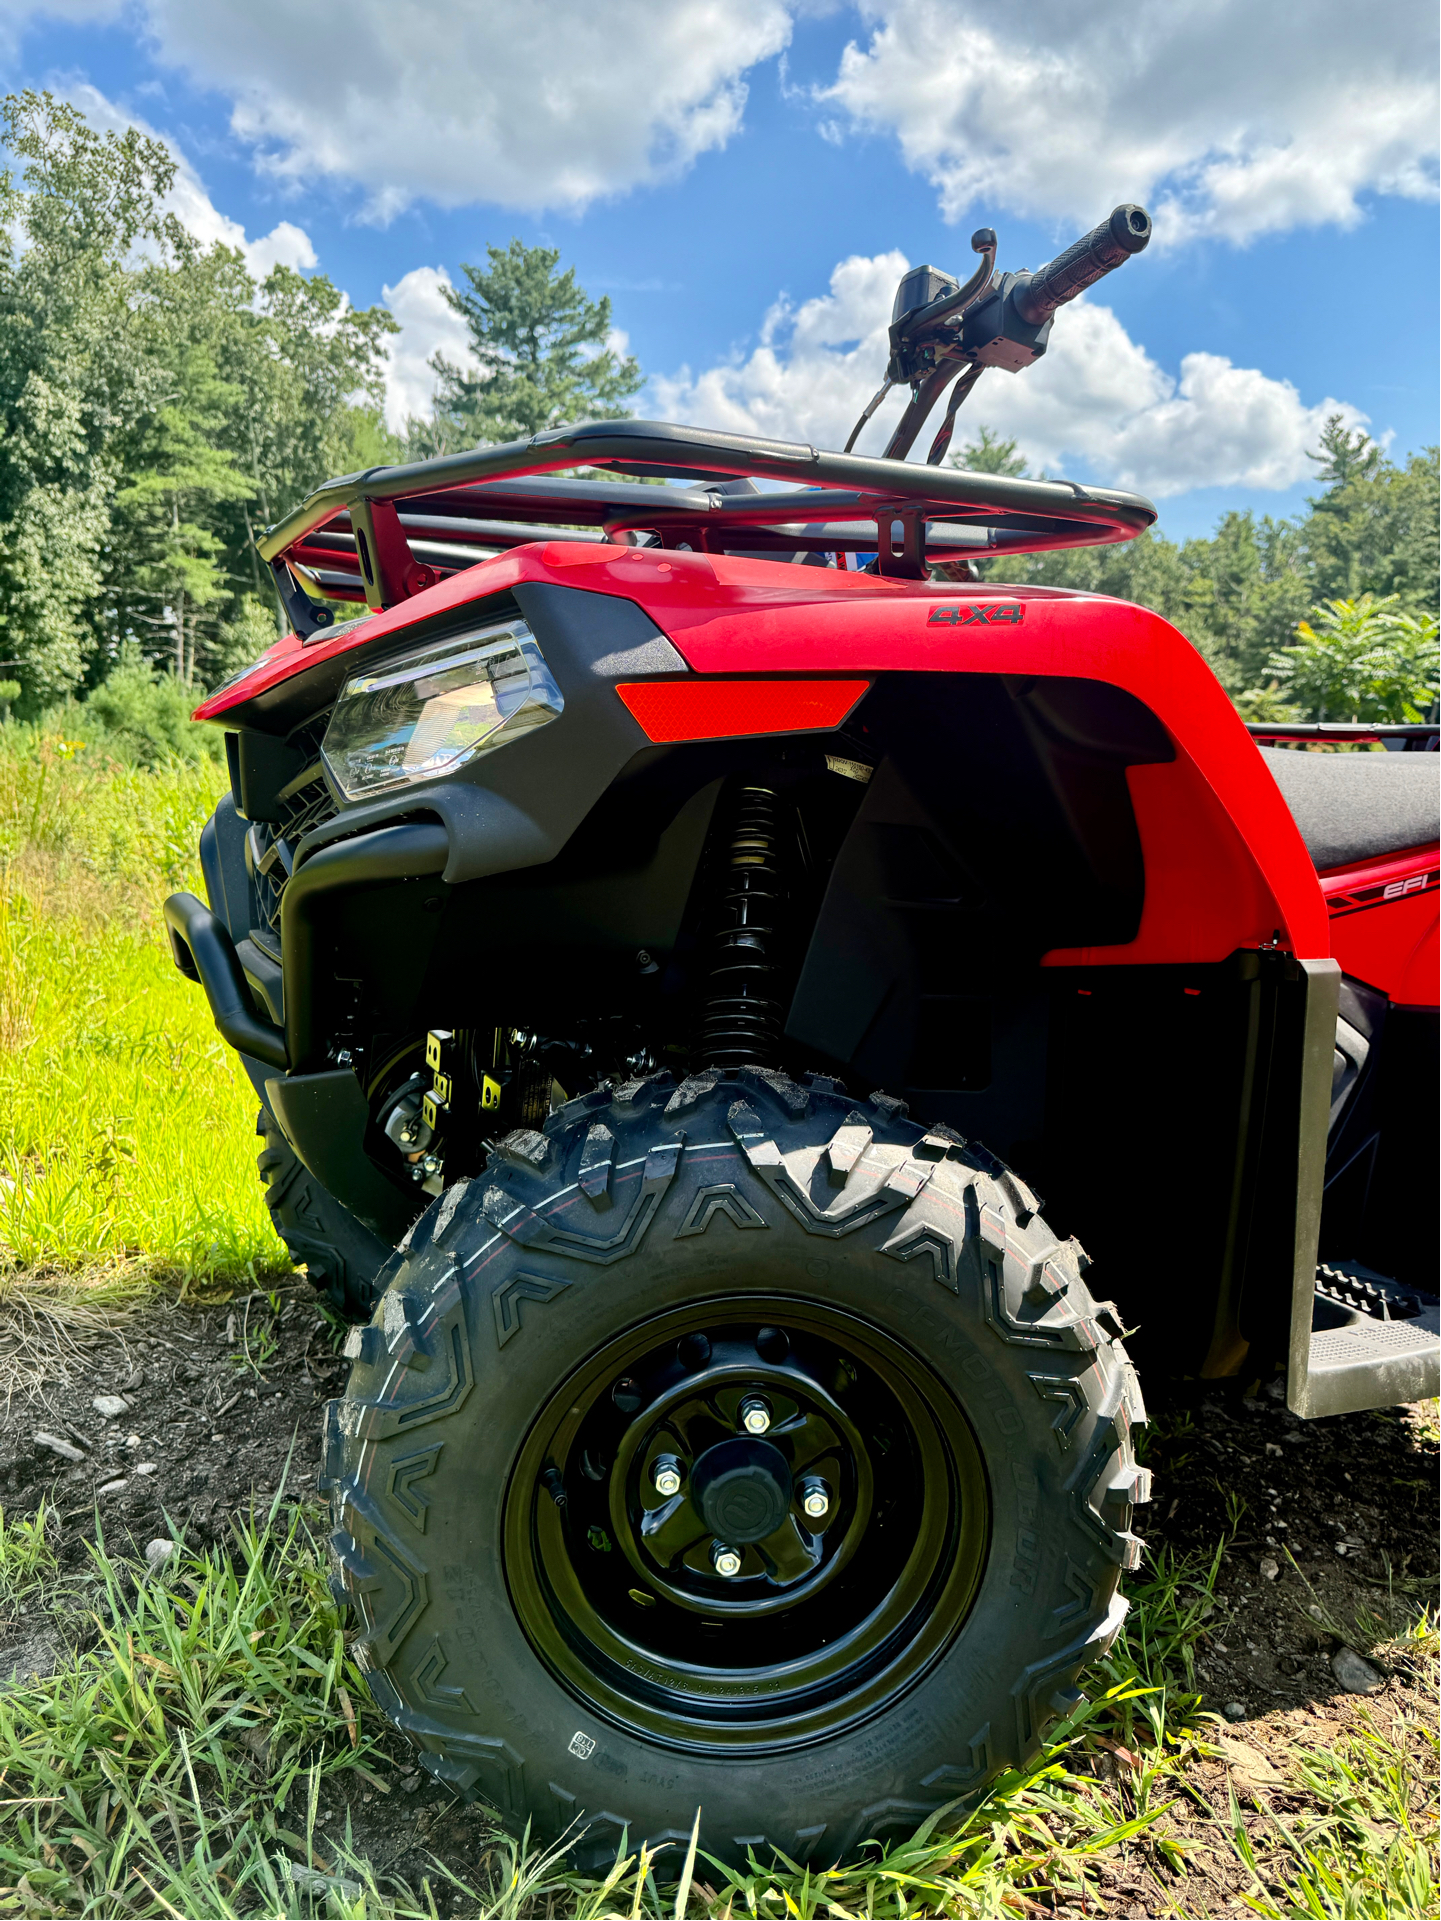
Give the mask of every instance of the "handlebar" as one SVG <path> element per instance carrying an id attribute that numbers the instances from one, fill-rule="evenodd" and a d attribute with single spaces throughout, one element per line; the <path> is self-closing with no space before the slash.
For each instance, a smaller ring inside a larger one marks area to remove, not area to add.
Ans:
<path id="1" fill-rule="evenodd" d="M 1076 241 L 1013 290 L 1012 299 L 1016 312 L 1029 325 L 1037 327 L 1059 308 L 1149 245 L 1152 231 L 1151 219 L 1143 207 L 1129 202 L 1117 207 L 1106 222 Z"/>

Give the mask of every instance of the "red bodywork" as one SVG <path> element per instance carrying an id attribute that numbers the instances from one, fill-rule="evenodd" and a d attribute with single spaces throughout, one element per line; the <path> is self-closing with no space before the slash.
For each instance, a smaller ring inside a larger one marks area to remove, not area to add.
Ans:
<path id="1" fill-rule="evenodd" d="M 296 673 L 442 612 L 532 581 L 619 595 L 640 605 L 699 676 L 845 678 L 917 670 L 1091 678 L 1122 688 L 1147 706 L 1165 726 L 1177 750 L 1174 762 L 1131 767 L 1129 779 L 1148 879 L 1136 939 L 1122 946 L 1052 950 L 1042 964 L 1053 966 L 1215 962 L 1242 948 L 1275 944 L 1305 959 L 1331 955 L 1333 920 L 1294 820 L 1235 709 L 1193 646 L 1157 615 L 1126 603 L 1055 589 L 982 584 L 951 587 L 733 557 L 558 541 L 515 547 L 328 639 L 280 641 L 250 673 L 199 708 L 197 719 L 218 720 Z M 763 710 L 747 725 L 733 692 L 721 698 L 736 733 L 771 731 Z M 1415 905 L 1405 902 L 1407 956 L 1416 945 Z M 782 704 L 774 713 L 788 727 L 836 724 L 791 716 Z M 853 685 L 832 690 L 840 714 L 855 704 Z M 696 731 L 715 731 L 709 710 Z"/>
<path id="2" fill-rule="evenodd" d="M 1322 872 L 1320 882 L 1331 923 L 1331 951 L 1346 974 L 1380 990 L 1397 1006 L 1435 1008 L 1438 1003 L 1438 885 L 1441 881 L 1441 855 L 1433 844 Z"/>

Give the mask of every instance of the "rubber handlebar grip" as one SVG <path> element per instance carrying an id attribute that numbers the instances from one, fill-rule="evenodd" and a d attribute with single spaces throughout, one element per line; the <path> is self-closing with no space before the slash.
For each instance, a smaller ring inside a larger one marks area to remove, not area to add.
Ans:
<path id="1" fill-rule="evenodd" d="M 1128 203 L 1117 207 L 1106 222 L 1073 243 L 1014 290 L 1012 297 L 1016 312 L 1029 325 L 1038 326 L 1055 311 L 1147 246 L 1152 232 L 1151 219 L 1143 207 Z"/>

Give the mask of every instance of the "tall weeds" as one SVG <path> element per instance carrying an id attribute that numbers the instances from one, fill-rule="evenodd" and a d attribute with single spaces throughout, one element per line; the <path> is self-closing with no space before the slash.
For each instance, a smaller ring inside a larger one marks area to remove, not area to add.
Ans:
<path id="1" fill-rule="evenodd" d="M 110 761 L 91 762 L 76 743 L 21 728 L 0 727 L 0 1272 L 17 1268 L 170 1270 L 194 1278 L 277 1266 L 284 1257 L 270 1227 L 255 1174 L 252 1091 L 235 1056 L 216 1034 L 203 996 L 172 965 L 158 912 L 164 895 L 178 887 L 199 888 L 198 837 L 221 780 L 215 769 L 178 763 L 147 772 Z"/>

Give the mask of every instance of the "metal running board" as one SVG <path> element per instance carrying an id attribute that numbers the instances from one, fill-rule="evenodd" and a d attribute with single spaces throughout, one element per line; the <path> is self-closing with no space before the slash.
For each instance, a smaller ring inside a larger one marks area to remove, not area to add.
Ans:
<path id="1" fill-rule="evenodd" d="M 1344 1263 L 1318 1269 L 1309 1343 L 1303 1367 L 1297 1368 L 1294 1352 L 1288 1384 L 1288 1406 L 1305 1419 L 1391 1406 L 1436 1396 L 1441 1390 L 1441 1302 L 1409 1292 L 1359 1264 Z"/>

